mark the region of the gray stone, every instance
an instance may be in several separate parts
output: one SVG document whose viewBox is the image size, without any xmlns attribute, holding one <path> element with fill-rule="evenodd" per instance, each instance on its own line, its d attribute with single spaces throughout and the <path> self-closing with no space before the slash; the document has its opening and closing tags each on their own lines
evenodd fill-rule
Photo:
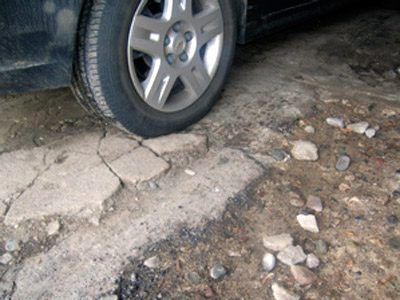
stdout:
<svg viewBox="0 0 400 300">
<path fill-rule="evenodd" d="M 322 212 L 323 208 L 322 200 L 318 197 L 317 196 L 309 195 L 307 199 L 307 201 L 306 206 L 311 209 L 317 212 Z"/>
<path fill-rule="evenodd" d="M 365 131 L 365 135 L 369 138 L 371 138 L 375 137 L 376 133 L 376 129 L 372 128 L 370 128 Z"/>
<path fill-rule="evenodd" d="M 140 147 L 131 152 L 126 154 L 115 160 L 109 163 L 109 165 L 112 169 L 125 184 L 129 186 L 136 186 L 137 184 L 157 178 L 164 173 L 169 169 L 169 164 L 163 159 L 158 157 L 148 149 Z"/>
<path fill-rule="evenodd" d="M 57 234 L 59 231 L 61 226 L 59 221 L 58 220 L 54 220 L 48 224 L 46 228 L 47 234 L 51 236 Z"/>
<path fill-rule="evenodd" d="M 4 249 L 8 252 L 12 252 L 19 251 L 20 249 L 20 242 L 18 240 L 10 239 L 5 242 Z"/>
<path fill-rule="evenodd" d="M 158 256 L 154 256 L 149 258 L 144 261 L 143 265 L 151 269 L 155 269 L 160 267 L 160 260 Z"/>
<path fill-rule="evenodd" d="M 317 277 L 313 272 L 302 266 L 298 266 L 294 265 L 290 267 L 291 272 L 297 283 L 298 283 L 302 286 L 313 284 L 317 279 Z"/>
<path fill-rule="evenodd" d="M 276 259 L 274 255 L 270 253 L 265 253 L 267 254 L 264 254 L 262 261 L 263 270 L 267 272 L 268 272 L 272 271 L 275 267 L 276 263 Z"/>
<path fill-rule="evenodd" d="M 195 153 L 204 154 L 207 152 L 207 140 L 206 136 L 193 134 L 172 134 L 166 136 L 145 140 L 142 142 L 143 146 L 148 147 L 158 155 L 162 156 L 167 155 L 172 153 L 185 152 L 193 154 Z"/>
<path fill-rule="evenodd" d="M 299 246 L 289 246 L 280 252 L 279 252 L 277 256 L 278 260 L 285 264 L 290 266 L 293 265 L 302 263 L 305 261 L 307 257 L 303 250 L 301 246 L 297 245 Z"/>
<path fill-rule="evenodd" d="M 300 296 L 293 294 L 288 291 L 287 290 L 276 283 L 273 283 L 272 285 L 272 289 L 273 295 L 275 300 L 300 300 Z"/>
<path fill-rule="evenodd" d="M 320 260 L 319 259 L 316 255 L 311 253 L 307 255 L 306 263 L 307 267 L 311 269 L 318 268 L 320 264 Z"/>
<path fill-rule="evenodd" d="M 319 254 L 326 254 L 328 251 L 328 246 L 326 242 L 322 240 L 318 240 L 315 244 L 316 248 L 316 252 Z"/>
<path fill-rule="evenodd" d="M 316 218 L 314 215 L 311 214 L 307 215 L 301 214 L 297 216 L 297 220 L 301 227 L 306 230 L 314 233 L 318 233 L 319 231 L 319 230 Z"/>
<path fill-rule="evenodd" d="M 289 234 L 278 234 L 280 235 L 268 236 L 264 236 L 263 239 L 263 243 L 264 247 L 270 250 L 275 251 L 281 251 L 289 246 L 293 245 L 293 239 L 291 235 Z"/>
<path fill-rule="evenodd" d="M 273 149 L 270 153 L 271 157 L 275 160 L 279 162 L 285 162 L 289 160 L 290 160 L 290 156 L 287 152 L 282 149 Z"/>
<path fill-rule="evenodd" d="M 310 134 L 314 134 L 316 131 L 314 127 L 309 125 L 308 125 L 304 127 L 305 132 L 306 132 Z"/>
<path fill-rule="evenodd" d="M 201 283 L 202 279 L 200 275 L 196 272 L 190 272 L 187 274 L 187 278 L 191 283 L 196 285 Z"/>
<path fill-rule="evenodd" d="M 341 155 L 343 156 L 340 156 L 336 164 L 336 170 L 342 172 L 346 171 L 350 167 L 351 161 L 350 157 L 346 155 Z"/>
<path fill-rule="evenodd" d="M 103 210 L 103 202 L 114 194 L 120 188 L 120 183 L 117 177 L 103 164 L 101 159 L 96 155 L 90 155 L 79 153 L 69 153 L 60 162 L 53 165 L 45 172 L 38 177 L 33 185 L 26 190 L 18 199 L 13 202 L 6 216 L 5 221 L 5 225 L 15 225 L 23 221 L 31 219 L 40 219 L 47 216 L 59 215 L 74 216 L 86 218 Z"/>
<path fill-rule="evenodd" d="M 360 134 L 364 134 L 368 128 L 369 127 L 369 123 L 367 122 L 360 122 L 356 123 L 350 124 L 346 128 L 356 133 Z"/>
<path fill-rule="evenodd" d="M 263 169 L 255 162 L 240 151 L 225 149 L 216 153 L 209 153 L 205 158 L 195 162 L 190 166 L 196 173 L 196 177 L 190 177 L 183 173 L 178 173 L 171 181 L 169 186 L 158 190 L 153 193 L 137 196 L 142 211 L 139 216 L 136 211 L 124 210 L 117 214 L 112 214 L 105 218 L 100 227 L 79 230 L 70 234 L 53 246 L 50 250 L 25 260 L 15 280 L 16 289 L 13 295 L 16 299 L 36 299 L 45 294 L 52 299 L 96 299 L 100 290 L 107 291 L 116 289 L 115 280 L 125 265 L 127 257 L 136 257 L 141 254 L 137 249 L 144 249 L 151 243 L 155 243 L 168 237 L 184 224 L 190 228 L 196 228 L 209 221 L 218 219 L 225 210 L 230 199 L 263 174 Z M 228 159 L 227 163 L 220 164 L 222 158 Z M 215 187 L 219 187 L 219 192 L 215 192 Z M 226 180 L 226 174 L 229 174 L 229 180 Z"/>
<path fill-rule="evenodd" d="M 317 161 L 319 157 L 318 152 L 318 148 L 314 143 L 307 141 L 300 140 L 298 141 L 292 142 L 293 147 L 291 151 L 292 155 L 296 160 L 305 161 Z"/>
<path fill-rule="evenodd" d="M 0 257 L 0 264 L 7 265 L 13 260 L 13 256 L 9 253 L 5 253 L 1 256 Z"/>
<path fill-rule="evenodd" d="M 344 128 L 345 126 L 343 119 L 341 118 L 340 118 L 331 117 L 326 119 L 327 124 L 329 124 L 331 126 L 340 128 Z"/>
<path fill-rule="evenodd" d="M 210 275 L 213 279 L 217 280 L 220 279 L 227 274 L 227 271 L 223 264 L 219 263 L 216 263 L 210 270 Z"/>
</svg>

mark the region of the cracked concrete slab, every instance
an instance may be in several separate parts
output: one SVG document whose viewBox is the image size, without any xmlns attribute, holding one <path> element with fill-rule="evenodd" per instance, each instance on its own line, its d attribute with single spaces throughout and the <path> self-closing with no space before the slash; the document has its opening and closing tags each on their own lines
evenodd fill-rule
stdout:
<svg viewBox="0 0 400 300">
<path fill-rule="evenodd" d="M 129 211 L 109 216 L 100 227 L 84 229 L 76 232 L 55 246 L 49 251 L 27 260 L 18 275 L 16 282 L 16 289 L 12 299 L 92 299 L 104 292 L 114 288 L 115 279 L 127 258 L 137 255 L 146 244 L 160 240 L 168 236 L 181 224 L 191 227 L 199 226 L 206 219 L 218 218 L 224 210 L 229 199 L 242 190 L 251 182 L 263 173 L 263 169 L 255 162 L 247 157 L 241 151 L 225 149 L 217 154 L 209 153 L 205 158 L 194 163 L 191 167 L 197 174 L 192 177 L 188 176 L 183 172 L 156 193 L 139 196 L 139 203 L 141 198 L 146 196 L 146 201 L 142 203 L 144 212 L 135 218 Z"/>
</svg>

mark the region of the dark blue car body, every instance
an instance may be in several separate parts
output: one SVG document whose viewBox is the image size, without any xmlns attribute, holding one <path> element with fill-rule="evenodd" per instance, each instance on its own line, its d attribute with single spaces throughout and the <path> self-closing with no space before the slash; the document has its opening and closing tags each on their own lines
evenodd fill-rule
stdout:
<svg viewBox="0 0 400 300">
<path fill-rule="evenodd" d="M 79 22 L 83 7 L 89 0 L 1 0 L 0 17 L 0 94 L 40 90 L 68 86 L 71 82 Z M 253 0 L 231 0 L 236 2 L 238 14 L 238 42 L 243 43 L 269 32 L 275 31 L 311 16 L 316 16 L 340 4 L 340 0 L 281 0 L 277 1 Z"/>
</svg>

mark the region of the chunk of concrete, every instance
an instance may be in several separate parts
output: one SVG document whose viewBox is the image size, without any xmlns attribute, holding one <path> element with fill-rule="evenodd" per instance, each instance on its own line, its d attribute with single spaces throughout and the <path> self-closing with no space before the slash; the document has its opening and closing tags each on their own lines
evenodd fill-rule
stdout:
<svg viewBox="0 0 400 300">
<path fill-rule="evenodd" d="M 129 153 L 139 147 L 139 143 L 133 139 L 121 133 L 115 134 L 107 134 L 106 137 L 101 140 L 99 149 L 99 153 L 106 162 L 109 163 L 119 158 L 125 154 Z"/>
<path fill-rule="evenodd" d="M 161 156 L 168 155 L 168 154 L 181 152 L 205 154 L 207 151 L 207 140 L 206 136 L 193 134 L 173 134 L 161 137 L 153 139 L 143 140 L 143 146 L 146 146 L 157 154 Z"/>
</svg>

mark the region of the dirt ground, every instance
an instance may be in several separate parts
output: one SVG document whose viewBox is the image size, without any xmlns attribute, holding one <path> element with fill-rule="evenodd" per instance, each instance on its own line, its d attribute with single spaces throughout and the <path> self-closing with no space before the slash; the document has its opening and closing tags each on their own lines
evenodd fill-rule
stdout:
<svg viewBox="0 0 400 300">
<path fill-rule="evenodd" d="M 398 299 L 400 295 L 400 52 L 400 13 L 394 11 L 369 8 L 361 11 L 351 10 L 239 47 L 232 75 L 220 101 L 209 116 L 180 135 L 147 141 L 137 137 L 129 137 L 92 119 L 76 103 L 68 90 L 4 97 L 0 99 L 0 177 L 4 183 L 0 193 L 0 298 L 15 299 L 275 299 Z M 321 261 L 302 276 L 309 280 L 305 284 L 280 257 L 282 250 L 275 251 L 264 246 L 263 238 L 288 233 L 306 254 L 314 254 Z M 103 174 L 105 190 L 69 194 L 68 188 L 76 185 L 70 178 L 78 166 L 69 162 L 69 156 L 78 161 L 92 157 L 95 174 Z M 137 174 L 123 168 L 123 158 L 140 153 L 157 170 L 153 175 L 144 169 Z M 295 141 L 308 141 L 317 147 L 318 158 L 311 161 L 301 161 L 293 151 Z M 318 232 L 307 231 L 298 222 L 298 215 L 316 216 Z M 376 131 L 372 138 L 354 131 L 350 124 L 368 121 L 368 128 Z M 264 270 L 262 260 L 267 252 L 278 258 L 272 271 Z M 323 210 L 317 211 L 305 203 L 311 195 L 321 199 Z M 350 166 L 343 171 L 336 170 L 338 159 L 344 156 L 350 157 Z M 327 118 L 341 118 L 346 126 L 342 128 L 328 125 Z M 214 279 L 209 274 L 217 264 L 223 266 L 220 278 Z M 285 289 L 291 296 L 277 295 L 270 286 L 277 285 Z M 76 199 L 99 199 L 95 201 L 79 201 L 81 206 L 68 202 L 67 196 Z M 29 177 L 23 182 L 5 181 L 12 176 Z M 24 170 L 18 161 L 27 155 L 28 167 Z M 67 197 L 51 195 L 51 191 L 62 191 Z M 55 160 L 51 163 L 38 164 L 50 158 Z M 92 180 L 92 173 L 83 180 Z M 305 266 L 304 258 L 298 265 Z"/>
</svg>

